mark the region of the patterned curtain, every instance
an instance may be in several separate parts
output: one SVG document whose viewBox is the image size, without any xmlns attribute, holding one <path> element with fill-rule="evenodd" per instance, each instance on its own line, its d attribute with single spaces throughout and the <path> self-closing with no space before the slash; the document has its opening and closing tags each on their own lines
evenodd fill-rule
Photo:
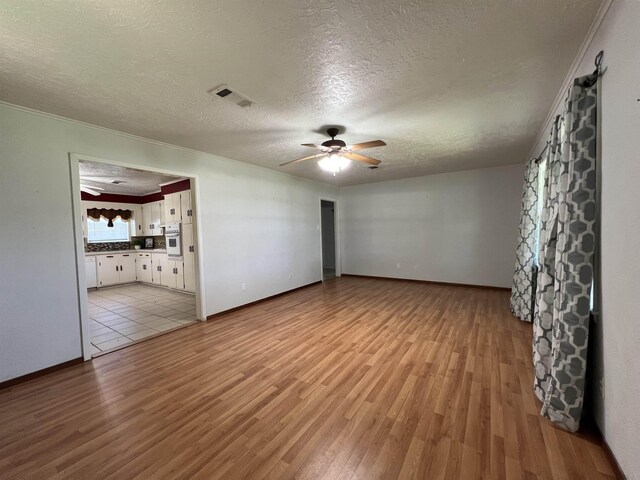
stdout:
<svg viewBox="0 0 640 480">
<path fill-rule="evenodd" d="M 541 414 L 569 431 L 578 430 L 583 405 L 595 238 L 596 202 L 595 188 L 596 182 L 597 74 L 575 79 L 566 101 L 564 115 L 555 120 L 546 159 L 547 165 L 542 196 L 543 206 L 540 220 L 539 263 L 534 321 L 533 358 L 535 369 L 534 391 L 543 404 Z"/>
<path fill-rule="evenodd" d="M 514 275 L 511 293 L 510 307 L 513 314 L 523 321 L 532 321 L 531 315 L 532 311 L 532 301 L 534 293 L 533 275 L 536 257 L 538 214 L 538 184 L 539 166 L 536 160 L 532 158 L 526 166 L 521 207 L 518 242 Z"/>
</svg>

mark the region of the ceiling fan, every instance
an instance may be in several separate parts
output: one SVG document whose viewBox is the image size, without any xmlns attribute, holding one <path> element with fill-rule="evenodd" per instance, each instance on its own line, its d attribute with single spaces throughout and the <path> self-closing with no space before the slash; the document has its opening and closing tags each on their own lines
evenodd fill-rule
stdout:
<svg viewBox="0 0 640 480">
<path fill-rule="evenodd" d="M 386 146 L 385 142 L 381 140 L 377 140 L 360 143 L 348 146 L 344 141 L 335 139 L 339 132 L 338 128 L 329 128 L 326 133 L 332 138 L 324 142 L 320 145 L 312 144 L 301 144 L 304 146 L 319 149 L 322 153 L 305 157 L 280 164 L 281 166 L 319 158 L 318 164 L 322 169 L 331 173 L 335 174 L 340 172 L 349 166 L 351 160 L 362 162 L 376 168 L 382 161 L 353 152 L 355 151 L 375 147 Z"/>
</svg>

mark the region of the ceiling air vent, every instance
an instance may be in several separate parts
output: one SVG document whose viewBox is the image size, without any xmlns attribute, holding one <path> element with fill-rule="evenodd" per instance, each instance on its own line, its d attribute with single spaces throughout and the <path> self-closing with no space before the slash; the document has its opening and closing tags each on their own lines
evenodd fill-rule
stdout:
<svg viewBox="0 0 640 480">
<path fill-rule="evenodd" d="M 208 91 L 209 94 L 214 95 L 224 100 L 243 108 L 248 107 L 254 104 L 255 102 L 246 96 L 235 89 L 224 84 L 222 84 Z"/>
</svg>

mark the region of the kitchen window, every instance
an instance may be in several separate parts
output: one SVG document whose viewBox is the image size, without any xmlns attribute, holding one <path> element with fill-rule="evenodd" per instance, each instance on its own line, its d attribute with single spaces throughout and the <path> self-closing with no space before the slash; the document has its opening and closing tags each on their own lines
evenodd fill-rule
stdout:
<svg viewBox="0 0 640 480">
<path fill-rule="evenodd" d="M 113 227 L 108 227 L 108 220 L 104 218 L 100 218 L 100 220 L 96 220 L 89 218 L 87 222 L 87 239 L 89 243 L 108 242 L 126 242 L 130 241 L 129 222 L 126 222 L 118 217 L 113 220 Z"/>
</svg>

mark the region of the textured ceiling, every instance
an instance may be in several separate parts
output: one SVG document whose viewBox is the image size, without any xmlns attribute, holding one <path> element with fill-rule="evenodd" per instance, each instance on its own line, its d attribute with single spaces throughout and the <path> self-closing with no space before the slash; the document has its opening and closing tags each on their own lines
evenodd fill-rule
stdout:
<svg viewBox="0 0 640 480">
<path fill-rule="evenodd" d="M 105 0 L 60 2 L 56 0 L 3 0 L 0 4 L 0 100 L 21 105 L 110 128 L 331 183 L 344 185 L 481 167 L 523 162 L 602 1 L 598 0 L 403 0 L 288 0 L 274 1 L 240 0 L 201 1 L 145 0 Z M 376 139 L 386 140 L 388 146 L 363 152 L 384 161 L 377 171 L 357 164 L 335 178 L 319 169 L 314 161 L 278 168 L 279 163 L 313 153 L 298 144 L 324 141 L 319 129 L 324 125 L 344 125 L 347 144 Z M 258 102 L 245 110 L 207 94 L 207 90 L 223 82 Z"/>
<path fill-rule="evenodd" d="M 81 184 L 91 187 L 98 187 L 104 189 L 99 193 L 110 193 L 142 196 L 151 193 L 160 191 L 160 184 L 177 180 L 181 178 L 169 175 L 108 164 L 80 161 L 79 166 Z M 125 182 L 117 185 L 110 183 L 115 180 Z M 98 196 L 95 200 L 99 200 Z"/>
</svg>

